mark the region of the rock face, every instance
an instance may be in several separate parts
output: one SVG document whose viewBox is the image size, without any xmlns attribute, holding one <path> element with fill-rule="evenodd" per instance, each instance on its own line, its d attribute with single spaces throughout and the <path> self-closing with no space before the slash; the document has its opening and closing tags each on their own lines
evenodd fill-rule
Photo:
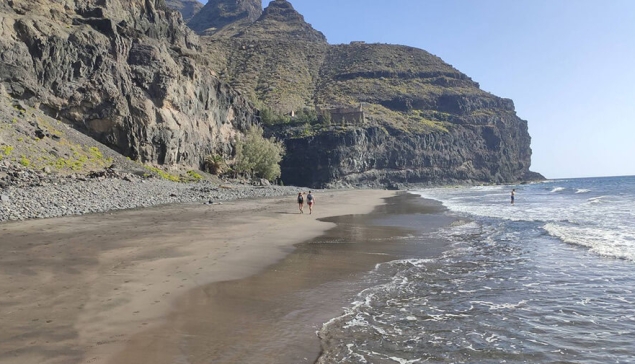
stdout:
<svg viewBox="0 0 635 364">
<path fill-rule="evenodd" d="M 240 37 L 261 40 L 275 40 L 279 39 L 299 41 L 322 42 L 326 42 L 326 37 L 320 32 L 316 30 L 309 24 L 305 21 L 303 16 L 297 12 L 289 2 L 285 0 L 273 0 L 264 11 L 261 17 L 254 23 L 249 26 L 240 33 Z"/>
<path fill-rule="evenodd" d="M 0 6 L 0 79 L 11 96 L 43 111 L 48 115 L 72 125 L 123 154 L 140 161 L 166 165 L 181 164 L 198 168 L 207 154 L 219 154 L 229 157 L 233 151 L 232 142 L 237 134 L 255 122 L 255 111 L 246 99 L 216 77 L 212 71 L 200 63 L 198 39 L 185 25 L 177 12 L 167 8 L 163 0 L 111 0 L 106 2 L 98 0 L 13 0 Z"/>
<path fill-rule="evenodd" d="M 542 177 L 529 171 L 531 152 L 527 123 L 516 115 L 512 101 L 484 92 L 476 82 L 430 53 L 411 47 L 357 42 L 347 45 L 329 45 L 323 34 L 316 30 L 285 0 L 273 0 L 263 12 L 260 0 L 211 0 L 187 23 L 201 35 L 201 39 L 185 25 L 179 13 L 166 7 L 166 0 L 0 0 L 0 87 L 21 103 L 72 126 L 133 159 L 153 164 L 201 167 L 204 157 L 214 153 L 231 160 L 236 139 L 251 125 L 266 120 L 265 131 L 284 140 L 288 152 L 282 164 L 283 183 L 316 187 L 348 185 L 396 186 L 403 183 L 512 182 Z M 194 0 L 168 0 L 176 9 Z"/>
<path fill-rule="evenodd" d="M 286 184 L 303 185 L 308 182 L 313 186 L 327 187 L 350 186 L 396 187 L 406 184 L 427 184 L 511 182 L 534 178 L 526 174 L 529 157 L 529 139 L 518 125 L 506 125 L 505 121 L 499 120 L 500 124 L 498 128 L 486 125 L 452 128 L 449 132 L 439 133 L 415 134 L 400 130 L 376 126 L 349 128 L 342 131 L 333 130 L 321 132 L 311 137 L 286 139 L 287 156 L 282 167 L 282 174 Z M 526 122 L 523 126 L 526 132 Z"/>
<path fill-rule="evenodd" d="M 198 33 L 205 34 L 203 33 L 211 34 L 221 29 L 229 24 L 237 22 L 246 22 L 247 24 L 256 20 L 262 13 L 262 9 L 261 0 L 209 0 L 205 6 L 188 22 L 188 26 Z"/>
<path fill-rule="evenodd" d="M 531 152 L 527 123 L 516 115 L 512 100 L 500 98 L 481 90 L 478 84 L 437 57 L 418 49 L 402 46 L 374 44 L 331 45 L 321 68 L 315 98 L 318 105 L 361 105 L 363 119 L 339 119 L 338 125 L 321 126 L 310 135 L 286 138 L 288 156 L 283 163 L 283 177 L 287 183 L 305 183 L 310 180 L 315 187 L 341 184 L 383 186 L 411 183 L 505 183 L 535 178 L 529 172 Z"/>
<path fill-rule="evenodd" d="M 478 84 L 439 58 L 425 51 L 411 47 L 357 42 L 347 45 L 328 45 L 322 34 L 316 31 L 284 0 L 274 0 L 258 20 L 250 24 L 233 24 L 209 37 L 203 37 L 205 51 L 226 80 L 246 95 L 281 115 L 310 109 L 320 116 L 319 120 L 286 121 L 265 127 L 268 133 L 285 141 L 287 153 L 282 163 L 282 178 L 286 184 L 304 185 L 316 187 L 350 185 L 392 186 L 409 183 L 501 183 L 542 178 L 529 172 L 531 153 L 527 123 L 516 115 L 512 101 L 498 97 L 481 90 Z"/>
<path fill-rule="evenodd" d="M 180 11 L 184 21 L 187 22 L 197 13 L 203 8 L 203 4 L 202 4 L 197 0 L 166 0 L 166 4 L 169 8 Z"/>
<path fill-rule="evenodd" d="M 313 104 L 320 71 L 329 47 L 325 36 L 305 21 L 303 16 L 296 11 L 288 1 L 277 0 L 271 2 L 258 19 L 248 23 L 240 22 L 232 23 L 210 36 L 202 36 L 206 58 L 225 80 L 252 100 L 257 100 L 262 105 L 287 114 Z"/>
</svg>

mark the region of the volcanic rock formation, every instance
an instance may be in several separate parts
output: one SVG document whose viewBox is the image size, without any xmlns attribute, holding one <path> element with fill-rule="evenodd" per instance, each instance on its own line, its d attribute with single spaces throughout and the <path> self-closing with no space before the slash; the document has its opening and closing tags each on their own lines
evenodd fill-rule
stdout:
<svg viewBox="0 0 635 364">
<path fill-rule="evenodd" d="M 307 110 L 315 110 L 316 119 L 308 122 L 301 118 L 280 117 L 278 122 L 267 126 L 267 131 L 285 141 L 287 152 L 282 167 L 284 183 L 317 186 L 358 185 L 391 186 L 408 183 L 503 183 L 541 177 L 529 172 L 531 153 L 527 123 L 516 115 L 512 101 L 495 96 L 480 89 L 478 84 L 439 58 L 423 50 L 404 46 L 356 42 L 346 45 L 328 45 L 322 33 L 314 30 L 287 0 L 275 0 L 254 23 L 227 25 L 224 30 L 203 38 L 204 50 L 213 65 L 227 81 L 257 103 L 279 115 L 295 115 Z"/>
<path fill-rule="evenodd" d="M 196 0 L 166 0 L 166 5 L 171 8 L 179 11 L 182 15 L 184 21 L 187 22 L 196 14 L 203 8 L 203 4 Z"/>
<path fill-rule="evenodd" d="M 247 24 L 256 20 L 262 13 L 262 9 L 261 0 L 209 0 L 205 6 L 188 22 L 188 26 L 198 33 L 205 34 L 211 34 L 221 29 L 229 24 L 237 22 L 246 22 Z"/>
<path fill-rule="evenodd" d="M 0 80 L 13 98 L 20 99 L 54 117 L 72 125 L 125 155 L 139 161 L 169 165 L 180 164 L 199 168 L 205 155 L 218 154 L 229 158 L 233 152 L 232 144 L 237 134 L 255 122 L 255 111 L 247 100 L 217 78 L 211 70 L 202 64 L 197 36 L 186 27 L 178 13 L 167 8 L 163 0 L 111 0 L 106 2 L 97 0 L 53 1 L 47 0 L 13 0 L 0 7 Z"/>
<path fill-rule="evenodd" d="M 531 153 L 527 122 L 517 117 L 513 102 L 481 90 L 476 82 L 430 53 L 413 47 L 359 42 L 343 45 L 329 45 L 324 34 L 312 28 L 287 0 L 275 0 L 263 11 L 259 0 L 210 0 L 187 24 L 203 36 L 199 37 L 186 26 L 180 13 L 167 7 L 165 0 L 14 0 L 0 2 L 0 81 L 11 97 L 68 124 L 133 159 L 157 165 L 200 167 L 205 156 L 218 155 L 229 161 L 234 155 L 235 142 L 251 124 L 264 123 L 266 134 L 283 139 L 288 151 L 282 163 L 283 183 L 310 186 L 396 186 L 413 183 L 506 183 L 542 177 L 529 171 Z M 168 0 L 172 7 L 183 9 L 188 4 L 196 8 L 190 0 Z"/>
</svg>

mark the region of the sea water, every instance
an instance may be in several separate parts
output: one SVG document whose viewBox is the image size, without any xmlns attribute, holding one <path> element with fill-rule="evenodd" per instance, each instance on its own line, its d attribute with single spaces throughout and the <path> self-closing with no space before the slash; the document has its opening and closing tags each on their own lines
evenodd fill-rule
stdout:
<svg viewBox="0 0 635 364">
<path fill-rule="evenodd" d="M 526 185 L 422 189 L 412 193 L 442 202 L 448 209 L 447 213 L 459 216 L 459 222 L 418 239 L 443 238 L 450 242 L 450 248 L 437 259 L 409 259 L 380 264 L 366 278 L 377 283 L 360 293 L 344 314 L 326 323 L 319 333 L 324 351 L 320 363 L 635 363 L 635 176 L 558 180 Z M 510 203 L 511 188 L 516 188 L 515 205 Z"/>
</svg>

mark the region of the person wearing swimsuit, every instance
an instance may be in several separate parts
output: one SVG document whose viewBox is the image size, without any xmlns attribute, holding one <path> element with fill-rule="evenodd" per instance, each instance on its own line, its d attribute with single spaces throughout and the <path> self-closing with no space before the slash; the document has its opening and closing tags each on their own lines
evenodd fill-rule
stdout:
<svg viewBox="0 0 635 364">
<path fill-rule="evenodd" d="M 298 195 L 297 200 L 299 207 L 300 214 L 301 213 L 303 213 L 304 197 L 301 191 Z"/>
<path fill-rule="evenodd" d="M 315 197 L 313 196 L 311 191 L 310 190 L 307 196 L 307 203 L 309 207 L 310 213 L 311 215 L 312 213 L 312 209 L 315 202 Z"/>
</svg>

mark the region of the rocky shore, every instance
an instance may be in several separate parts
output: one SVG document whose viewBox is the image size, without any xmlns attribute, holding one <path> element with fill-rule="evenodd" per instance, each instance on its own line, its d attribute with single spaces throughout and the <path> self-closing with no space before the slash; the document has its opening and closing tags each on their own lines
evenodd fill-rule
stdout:
<svg viewBox="0 0 635 364">
<path fill-rule="evenodd" d="M 59 176 L 31 170 L 14 165 L 0 164 L 0 222 L 9 221 L 77 215 L 168 204 L 189 203 L 214 204 L 229 200 L 290 195 L 297 193 L 298 187 L 272 186 L 255 186 L 243 183 L 226 183 L 218 184 L 207 181 L 191 183 L 180 183 L 157 178 L 148 178 L 132 173 L 124 173 L 109 169 L 84 175 Z"/>
</svg>

